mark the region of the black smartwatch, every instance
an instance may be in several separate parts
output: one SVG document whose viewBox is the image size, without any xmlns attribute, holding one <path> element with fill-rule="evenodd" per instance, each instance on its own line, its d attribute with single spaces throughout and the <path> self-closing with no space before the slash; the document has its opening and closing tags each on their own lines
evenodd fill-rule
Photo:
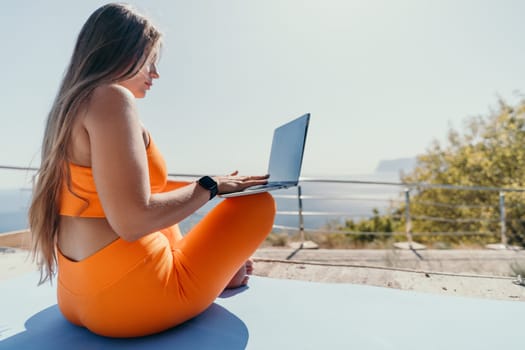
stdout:
<svg viewBox="0 0 525 350">
<path fill-rule="evenodd" d="M 210 200 L 215 197 L 218 193 L 218 189 L 217 182 L 212 179 L 211 177 L 207 176 L 203 176 L 197 181 L 200 186 L 201 186 L 205 189 L 210 191 Z"/>
</svg>

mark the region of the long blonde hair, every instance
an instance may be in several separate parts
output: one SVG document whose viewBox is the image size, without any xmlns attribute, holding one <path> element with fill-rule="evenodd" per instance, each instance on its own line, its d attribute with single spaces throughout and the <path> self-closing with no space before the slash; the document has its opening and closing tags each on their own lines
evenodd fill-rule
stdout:
<svg viewBox="0 0 525 350">
<path fill-rule="evenodd" d="M 89 17 L 79 33 L 71 59 L 47 119 L 41 152 L 41 165 L 34 182 L 32 200 L 29 210 L 29 224 L 32 235 L 32 247 L 33 259 L 39 263 L 40 271 L 40 285 L 47 280 L 51 281 L 56 272 L 57 257 L 56 252 L 56 242 L 60 224 L 59 203 L 61 189 L 64 184 L 70 187 L 70 178 L 69 169 L 66 165 L 68 160 L 68 146 L 70 142 L 74 121 L 96 87 L 129 79 L 138 73 L 154 48 L 160 44 L 161 34 L 148 19 L 141 15 L 131 6 L 124 4 L 108 4 L 99 8 Z"/>
</svg>

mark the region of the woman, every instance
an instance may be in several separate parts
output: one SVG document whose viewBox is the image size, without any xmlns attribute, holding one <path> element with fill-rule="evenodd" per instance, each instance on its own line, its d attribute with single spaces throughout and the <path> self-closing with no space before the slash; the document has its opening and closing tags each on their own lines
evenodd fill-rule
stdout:
<svg viewBox="0 0 525 350">
<path fill-rule="evenodd" d="M 275 213 L 275 203 L 269 194 L 238 197 L 222 201 L 183 238 L 176 224 L 193 213 L 217 194 L 266 183 L 268 176 L 238 176 L 236 172 L 228 176 L 204 177 L 193 183 L 168 182 L 165 163 L 153 140 L 138 118 L 134 98 L 144 98 L 159 75 L 156 65 L 162 36 L 149 21 L 127 5 L 109 4 L 98 9 L 90 16 L 80 32 L 69 66 L 48 117 L 43 143 L 41 166 L 35 185 L 29 216 L 34 245 L 32 250 L 41 262 L 41 283 L 51 279 L 58 269 L 58 304 L 65 317 L 74 324 L 85 327 L 98 334 L 113 337 L 143 336 L 167 329 L 196 316 L 208 307 L 226 286 L 238 286 L 246 283 L 244 264 L 270 231 Z"/>
</svg>

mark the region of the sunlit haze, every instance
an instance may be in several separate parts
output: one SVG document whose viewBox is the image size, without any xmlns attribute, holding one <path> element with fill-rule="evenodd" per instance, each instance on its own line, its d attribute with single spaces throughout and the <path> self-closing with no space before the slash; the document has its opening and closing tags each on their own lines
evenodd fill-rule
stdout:
<svg viewBox="0 0 525 350">
<path fill-rule="evenodd" d="M 491 1 L 343 0 L 189 1 L 130 1 L 154 20 L 165 34 L 164 47 L 159 67 L 161 76 L 144 100 L 138 101 L 140 116 L 166 158 L 169 172 L 223 174 L 237 169 L 242 173 L 266 173 L 273 128 L 306 112 L 312 115 L 303 168 L 303 176 L 339 176 L 372 173 L 380 160 L 411 157 L 424 152 L 434 139 L 444 140 L 450 126 L 459 129 L 468 116 L 488 114 L 500 98 L 513 102 L 521 98 L 525 82 L 525 48 L 523 44 L 525 1 Z M 2 119 L 0 165 L 37 166 L 45 119 L 72 51 L 76 36 L 85 20 L 103 1 L 55 1 L 40 2 L 2 1 L 0 15 L 1 56 L 0 113 Z"/>
</svg>

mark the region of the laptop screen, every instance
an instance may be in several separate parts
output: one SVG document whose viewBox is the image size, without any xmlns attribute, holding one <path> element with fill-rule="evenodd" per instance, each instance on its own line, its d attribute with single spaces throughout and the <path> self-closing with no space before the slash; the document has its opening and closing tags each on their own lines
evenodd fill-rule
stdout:
<svg viewBox="0 0 525 350">
<path fill-rule="evenodd" d="M 290 182 L 297 183 L 300 175 L 306 137 L 310 115 L 306 114 L 294 120 L 275 129 L 273 138 L 268 171 L 270 175 L 269 182 Z"/>
</svg>

